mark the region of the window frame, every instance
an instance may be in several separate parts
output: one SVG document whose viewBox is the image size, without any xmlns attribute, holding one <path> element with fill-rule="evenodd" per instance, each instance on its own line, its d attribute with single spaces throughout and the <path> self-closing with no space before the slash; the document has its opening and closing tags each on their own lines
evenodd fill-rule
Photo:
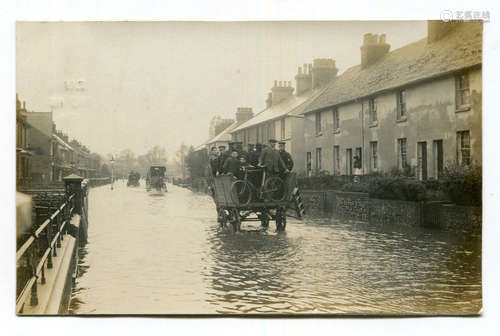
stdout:
<svg viewBox="0 0 500 336">
<path fill-rule="evenodd" d="M 460 131 L 457 131 L 457 163 L 462 166 L 469 166 L 471 163 L 471 143 L 470 130 L 464 130 Z M 464 135 L 467 135 L 467 147 L 464 147 L 464 139 L 465 139 Z M 464 162 L 464 152 L 467 153 L 466 157 L 468 162 Z"/>
<path fill-rule="evenodd" d="M 315 165 L 316 173 L 318 174 L 322 169 L 322 148 L 320 147 L 316 147 L 315 150 Z"/>
<path fill-rule="evenodd" d="M 332 109 L 333 125 L 333 132 L 338 133 L 340 129 L 340 120 L 339 111 L 337 107 L 336 107 Z"/>
<path fill-rule="evenodd" d="M 315 114 L 315 133 L 317 136 L 322 135 L 322 122 L 321 111 L 317 111 Z"/>
<path fill-rule="evenodd" d="M 469 72 L 461 72 L 455 76 L 455 106 L 457 111 L 466 111 L 470 109 L 470 101 L 471 97 L 470 90 L 470 83 Z M 465 81 L 461 80 L 465 78 Z M 466 102 L 464 102 L 466 96 Z M 465 84 L 467 86 L 464 86 L 464 82 Z"/>
<path fill-rule="evenodd" d="M 398 90 L 396 95 L 397 103 L 397 121 L 406 121 L 407 119 L 407 111 L 406 98 L 406 94 L 407 90 L 405 89 L 402 89 Z M 404 110 L 404 115 L 403 113 Z"/>
<path fill-rule="evenodd" d="M 371 125 L 373 125 L 377 123 L 378 122 L 377 105 L 377 98 L 373 97 L 374 98 L 369 98 L 368 102 L 369 112 L 369 120 Z"/>
<path fill-rule="evenodd" d="M 340 175 L 340 146 L 338 145 L 333 145 L 333 169 L 334 175 Z"/>
<path fill-rule="evenodd" d="M 370 141 L 370 169 L 373 171 L 377 171 L 378 169 L 378 141 Z"/>
<path fill-rule="evenodd" d="M 397 139 L 398 147 L 398 168 L 400 169 L 404 169 L 408 167 L 408 147 L 407 138 L 399 138 Z M 404 154 L 403 151 L 403 147 L 404 149 Z"/>
</svg>

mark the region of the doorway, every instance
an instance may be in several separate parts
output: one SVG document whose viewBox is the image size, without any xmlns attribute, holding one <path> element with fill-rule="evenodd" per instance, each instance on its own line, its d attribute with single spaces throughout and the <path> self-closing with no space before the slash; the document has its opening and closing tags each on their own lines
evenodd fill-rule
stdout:
<svg viewBox="0 0 500 336">
<path fill-rule="evenodd" d="M 443 170 L 444 162 L 443 145 L 443 141 L 444 140 L 440 139 L 439 140 L 435 140 L 433 141 L 434 163 L 434 176 L 437 180 L 441 177 Z"/>
<path fill-rule="evenodd" d="M 350 148 L 346 149 L 346 175 L 351 176 L 353 172 L 353 163 L 352 150 L 353 149 Z"/>
<path fill-rule="evenodd" d="M 418 179 L 421 180 L 427 180 L 428 176 L 427 167 L 427 142 L 423 141 L 425 142 L 418 142 L 417 145 L 417 150 L 418 172 Z"/>
</svg>

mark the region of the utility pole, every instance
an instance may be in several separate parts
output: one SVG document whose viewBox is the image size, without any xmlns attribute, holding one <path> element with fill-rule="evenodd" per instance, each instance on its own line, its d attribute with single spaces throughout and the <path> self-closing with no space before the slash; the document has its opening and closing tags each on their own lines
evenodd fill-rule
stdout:
<svg viewBox="0 0 500 336">
<path fill-rule="evenodd" d="M 114 160 L 113 155 L 110 161 L 111 165 L 111 190 L 115 189 L 114 188 Z"/>
</svg>

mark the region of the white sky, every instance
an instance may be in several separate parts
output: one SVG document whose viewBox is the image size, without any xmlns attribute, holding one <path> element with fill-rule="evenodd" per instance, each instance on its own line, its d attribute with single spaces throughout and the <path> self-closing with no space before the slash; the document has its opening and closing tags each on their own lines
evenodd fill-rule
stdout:
<svg viewBox="0 0 500 336">
<path fill-rule="evenodd" d="M 327 22 L 143 22 L 33 23 L 21 22 L 16 25 L 16 89 L 31 111 L 50 111 L 52 105 L 56 126 L 100 154 L 115 153 L 128 147 L 139 155 L 156 144 L 165 146 L 171 156 L 183 141 L 196 146 L 207 139 L 209 120 L 216 115 L 233 118 L 238 105 L 252 107 L 255 113 L 263 109 L 266 96 L 274 80 L 292 81 L 294 87 L 297 67 L 316 58 L 330 57 L 335 60 L 340 73 L 349 67 L 360 63 L 360 49 L 363 33 L 385 33 L 392 50 L 425 37 L 427 32 L 425 21 L 349 21 Z M 77 90 L 74 82 L 84 80 L 83 90 Z"/>
</svg>

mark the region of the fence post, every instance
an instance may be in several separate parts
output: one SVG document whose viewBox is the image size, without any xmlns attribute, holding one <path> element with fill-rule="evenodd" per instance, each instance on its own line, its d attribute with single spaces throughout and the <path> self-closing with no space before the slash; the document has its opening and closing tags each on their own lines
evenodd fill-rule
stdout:
<svg viewBox="0 0 500 336">
<path fill-rule="evenodd" d="M 74 202 L 74 213 L 80 214 L 81 218 L 80 226 L 78 231 L 79 239 L 81 243 L 87 243 L 87 225 L 85 225 L 86 222 L 84 204 L 84 197 L 86 197 L 86 185 L 82 186 L 83 177 L 81 177 L 75 174 L 71 174 L 71 175 L 64 177 L 66 195 L 67 199 L 73 194 L 74 196 L 73 200 Z"/>
</svg>

